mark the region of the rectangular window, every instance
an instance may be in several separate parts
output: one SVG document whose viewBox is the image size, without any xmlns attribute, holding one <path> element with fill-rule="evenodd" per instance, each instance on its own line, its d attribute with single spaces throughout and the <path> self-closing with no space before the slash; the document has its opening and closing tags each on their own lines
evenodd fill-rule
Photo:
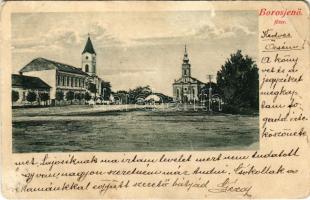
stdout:
<svg viewBox="0 0 310 200">
<path fill-rule="evenodd" d="M 72 76 L 71 78 L 71 87 L 73 87 L 74 82 L 74 78 Z"/>
<path fill-rule="evenodd" d="M 67 79 L 67 86 L 71 85 L 69 84 L 70 82 L 70 77 L 66 77 Z"/>
<path fill-rule="evenodd" d="M 23 93 L 22 101 L 25 101 L 26 99 L 26 92 L 24 90 Z"/>
<path fill-rule="evenodd" d="M 56 81 L 58 87 L 59 85 L 59 77 L 60 76 L 56 75 Z"/>
</svg>

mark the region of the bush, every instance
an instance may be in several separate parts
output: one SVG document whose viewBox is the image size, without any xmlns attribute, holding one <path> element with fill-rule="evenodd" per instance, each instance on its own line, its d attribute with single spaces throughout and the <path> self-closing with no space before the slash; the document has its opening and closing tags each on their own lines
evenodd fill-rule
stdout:
<svg viewBox="0 0 310 200">
<path fill-rule="evenodd" d="M 64 99 L 64 95 L 63 91 L 57 91 L 56 94 L 56 100 L 59 102 Z"/>
<path fill-rule="evenodd" d="M 37 96 L 37 94 L 33 91 L 29 91 L 26 97 L 26 100 L 32 104 L 35 100 L 36 102 Z"/>
<path fill-rule="evenodd" d="M 19 98 L 19 93 L 16 91 L 12 90 L 12 102 L 16 102 Z"/>
<path fill-rule="evenodd" d="M 84 93 L 80 93 L 80 96 L 81 100 L 85 99 L 85 94 Z"/>
<path fill-rule="evenodd" d="M 39 96 L 41 100 L 42 101 L 43 101 L 46 106 L 47 104 L 47 102 L 50 98 L 49 93 L 43 92 L 45 93 L 40 93 Z"/>
<path fill-rule="evenodd" d="M 80 101 L 79 102 L 79 104 L 82 98 L 82 93 L 76 92 L 78 93 L 74 93 L 76 94 L 74 95 L 76 100 Z"/>
<path fill-rule="evenodd" d="M 86 92 L 84 97 L 86 101 L 89 101 L 91 99 L 91 95 L 87 92 Z"/>
<path fill-rule="evenodd" d="M 71 101 L 71 105 L 72 103 L 73 98 L 74 100 L 74 92 L 72 91 L 68 91 L 66 94 L 66 100 Z"/>
</svg>

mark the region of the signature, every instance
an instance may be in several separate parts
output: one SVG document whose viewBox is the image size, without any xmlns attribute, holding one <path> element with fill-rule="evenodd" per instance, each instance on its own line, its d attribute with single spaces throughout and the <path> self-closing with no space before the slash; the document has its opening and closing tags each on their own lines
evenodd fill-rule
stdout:
<svg viewBox="0 0 310 200">
<path fill-rule="evenodd" d="M 252 186 L 242 186 L 238 185 L 238 179 L 233 180 L 233 181 L 228 178 L 227 177 L 224 181 L 224 182 L 217 184 L 215 188 L 212 188 L 208 189 L 209 192 L 214 193 L 240 193 L 244 195 L 242 196 L 248 197 L 252 197 L 252 195 L 250 193 Z"/>
</svg>

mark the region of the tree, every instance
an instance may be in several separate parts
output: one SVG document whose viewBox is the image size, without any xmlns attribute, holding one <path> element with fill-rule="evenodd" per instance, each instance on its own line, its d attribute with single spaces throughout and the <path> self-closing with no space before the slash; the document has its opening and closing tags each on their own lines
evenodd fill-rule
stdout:
<svg viewBox="0 0 310 200">
<path fill-rule="evenodd" d="M 66 94 L 66 100 L 70 101 L 72 105 L 72 101 L 74 98 L 74 92 L 70 90 L 70 92 L 69 90 Z"/>
<path fill-rule="evenodd" d="M 35 100 L 36 102 L 37 96 L 37 94 L 33 91 L 29 91 L 26 97 L 26 100 L 32 104 Z"/>
<path fill-rule="evenodd" d="M 59 102 L 64 99 L 64 95 L 63 91 L 59 90 L 56 92 L 56 100 Z"/>
<path fill-rule="evenodd" d="M 140 97 L 144 98 L 151 94 L 152 94 L 152 90 L 151 90 L 150 86 L 146 85 L 148 86 L 139 86 L 134 89 L 130 90 L 129 89 L 128 95 L 129 93 L 129 103 L 133 104 L 136 103 L 138 98 Z"/>
<path fill-rule="evenodd" d="M 81 93 L 78 92 L 74 94 L 74 98 L 79 101 L 80 104 L 81 98 Z"/>
<path fill-rule="evenodd" d="M 120 90 L 118 91 L 113 93 L 114 99 L 116 101 L 118 102 L 116 103 L 123 104 L 127 104 L 128 102 L 127 96 L 129 96 L 128 92 L 124 90 Z"/>
<path fill-rule="evenodd" d="M 80 98 L 81 100 L 85 99 L 85 94 L 84 93 L 80 93 Z"/>
<path fill-rule="evenodd" d="M 254 61 L 250 57 L 242 55 L 241 50 L 238 50 L 235 54 L 231 54 L 230 58 L 222 65 L 220 70 L 217 74 L 217 83 L 220 93 L 223 98 L 225 105 L 232 106 L 240 110 L 240 108 L 249 108 L 258 109 L 258 98 L 259 94 L 258 87 L 259 83 L 258 74 L 258 70 L 257 66 Z"/>
<path fill-rule="evenodd" d="M 209 82 L 205 84 L 198 92 L 198 97 L 200 102 L 203 101 L 207 101 L 209 93 L 210 89 L 209 91 L 210 87 L 212 88 L 211 94 L 212 92 L 212 96 L 221 93 L 221 91 L 219 89 L 217 84 L 213 82 Z"/>
<path fill-rule="evenodd" d="M 90 92 L 95 94 L 95 98 L 96 100 L 96 95 L 97 91 L 96 84 L 92 83 L 89 83 L 88 88 L 88 89 Z"/>
<path fill-rule="evenodd" d="M 12 98 L 11 96 L 12 102 L 16 102 L 19 98 L 19 93 L 17 91 L 13 90 L 12 91 Z"/>
<path fill-rule="evenodd" d="M 43 101 L 46 106 L 47 104 L 47 102 L 50 98 L 49 93 L 45 92 L 44 93 L 40 93 L 39 96 L 42 101 Z"/>
<path fill-rule="evenodd" d="M 91 96 L 87 91 L 84 96 L 85 100 L 87 101 L 91 100 Z"/>
<path fill-rule="evenodd" d="M 110 99 L 111 91 L 111 87 L 110 82 L 108 82 L 102 81 L 101 84 L 102 92 L 103 96 L 103 100 L 108 100 Z"/>
</svg>

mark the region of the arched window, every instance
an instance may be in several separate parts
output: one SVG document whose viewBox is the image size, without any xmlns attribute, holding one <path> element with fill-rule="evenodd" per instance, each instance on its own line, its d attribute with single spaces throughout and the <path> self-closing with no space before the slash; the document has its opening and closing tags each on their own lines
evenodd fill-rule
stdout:
<svg viewBox="0 0 310 200">
<path fill-rule="evenodd" d="M 87 63 L 85 66 L 85 72 L 89 72 L 89 67 Z"/>
<path fill-rule="evenodd" d="M 176 95 L 178 99 L 180 95 L 179 93 L 179 89 L 177 89 L 177 92 L 176 90 L 177 93 Z"/>
</svg>

